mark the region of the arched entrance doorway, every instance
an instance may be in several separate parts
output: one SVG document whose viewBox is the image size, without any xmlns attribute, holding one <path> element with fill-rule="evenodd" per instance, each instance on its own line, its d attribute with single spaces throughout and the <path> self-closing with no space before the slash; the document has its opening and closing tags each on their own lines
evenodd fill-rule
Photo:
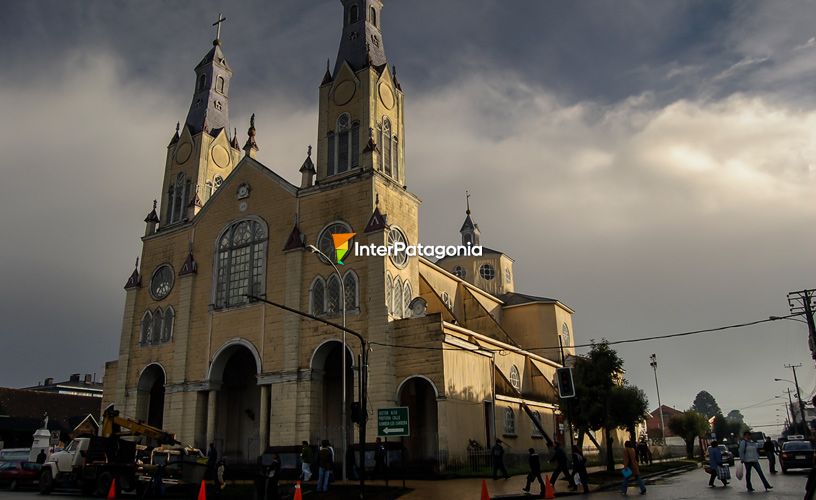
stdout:
<svg viewBox="0 0 816 500">
<path fill-rule="evenodd" d="M 345 452 L 342 448 L 343 427 L 342 422 L 342 342 L 332 340 L 324 343 L 318 347 L 313 355 L 311 364 L 313 376 L 312 380 L 313 386 L 312 390 L 316 419 L 312 426 L 314 438 L 318 440 L 328 439 L 334 447 L 337 454 L 336 462 L 341 462 Z M 353 357 L 347 345 L 346 354 L 346 430 L 347 442 L 351 442 L 353 426 L 351 422 L 351 403 L 355 400 L 354 395 L 355 382 Z"/>
<path fill-rule="evenodd" d="M 431 467 L 435 467 L 438 451 L 438 426 L 437 393 L 435 388 L 428 379 L 418 376 L 414 376 L 404 380 L 398 390 L 400 405 L 409 407 L 410 435 L 403 440 L 406 450 L 406 460 L 414 466 L 426 464 Z"/>
<path fill-rule="evenodd" d="M 232 463 L 254 463 L 260 452 L 260 389 L 256 380 L 259 372 L 257 355 L 253 348 L 242 343 L 235 343 L 224 348 L 216 354 L 210 373 L 210 380 L 214 385 L 220 384 L 217 394 L 215 417 L 215 431 L 214 442 L 221 456 Z"/>
<path fill-rule="evenodd" d="M 136 418 L 154 427 L 162 428 L 163 424 L 163 420 L 166 378 L 164 370 L 159 364 L 150 364 L 143 370 L 138 382 L 137 389 Z"/>
</svg>

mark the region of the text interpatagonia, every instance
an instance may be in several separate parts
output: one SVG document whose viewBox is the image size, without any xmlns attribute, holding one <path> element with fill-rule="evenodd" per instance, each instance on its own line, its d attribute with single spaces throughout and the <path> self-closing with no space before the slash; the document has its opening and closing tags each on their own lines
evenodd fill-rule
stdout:
<svg viewBox="0 0 816 500">
<path fill-rule="evenodd" d="M 390 245 L 378 245 L 374 244 L 364 245 L 355 242 L 353 246 L 354 256 L 381 257 L 404 254 L 410 257 L 420 256 L 425 257 L 433 257 L 439 259 L 444 257 L 465 256 L 482 256 L 482 245 L 425 245 L 421 244 L 409 245 L 404 242 L 396 242 Z"/>
</svg>

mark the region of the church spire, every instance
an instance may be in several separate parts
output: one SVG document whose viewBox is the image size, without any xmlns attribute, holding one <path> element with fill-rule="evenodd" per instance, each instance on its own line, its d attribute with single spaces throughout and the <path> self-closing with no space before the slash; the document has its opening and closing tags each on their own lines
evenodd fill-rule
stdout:
<svg viewBox="0 0 816 500">
<path fill-rule="evenodd" d="M 387 64 L 381 29 L 381 10 L 383 5 L 381 0 L 341 0 L 344 8 L 344 27 L 333 75 L 335 78 L 344 61 L 348 63 L 354 72 L 371 65 L 378 68 Z"/>
<path fill-rule="evenodd" d="M 463 245 L 480 245 L 480 231 L 477 224 L 474 223 L 471 217 L 471 212 L 469 204 L 470 193 L 466 190 L 466 218 L 460 230 Z"/>
<path fill-rule="evenodd" d="M 220 33 L 222 24 L 226 19 L 219 14 L 219 19 L 213 24 L 217 30 L 212 49 L 208 52 L 195 68 L 196 82 L 192 102 L 185 122 L 190 131 L 194 135 L 206 129 L 214 135 L 222 128 L 228 127 L 228 91 L 232 72 L 227 63 L 221 47 Z"/>
</svg>

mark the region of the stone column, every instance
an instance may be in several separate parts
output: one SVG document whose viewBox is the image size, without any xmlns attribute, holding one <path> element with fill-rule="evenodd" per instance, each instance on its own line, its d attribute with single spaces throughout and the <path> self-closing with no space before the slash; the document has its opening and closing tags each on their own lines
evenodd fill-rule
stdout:
<svg viewBox="0 0 816 500">
<path fill-rule="evenodd" d="M 207 446 L 215 441 L 216 421 L 217 395 L 217 391 L 212 389 L 208 392 L 207 411 L 207 421 L 206 436 Z"/>
<path fill-rule="evenodd" d="M 270 443 L 270 428 L 269 424 L 270 404 L 269 398 L 270 390 L 270 385 L 260 385 L 260 427 L 259 431 L 260 441 L 260 452 L 262 453 Z"/>
</svg>

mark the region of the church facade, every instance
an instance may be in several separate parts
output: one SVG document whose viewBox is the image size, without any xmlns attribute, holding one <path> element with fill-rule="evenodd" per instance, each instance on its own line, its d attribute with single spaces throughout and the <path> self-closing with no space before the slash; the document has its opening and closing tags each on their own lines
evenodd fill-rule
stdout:
<svg viewBox="0 0 816 500">
<path fill-rule="evenodd" d="M 123 413 L 175 433 L 181 442 L 203 448 L 212 442 L 229 460 L 253 462 L 263 447 L 329 439 L 338 448 L 345 433 L 350 443 L 356 438 L 356 424 L 342 425 L 343 367 L 345 363 L 347 415 L 358 394 L 360 344 L 349 335 L 344 354 L 340 330 L 256 300 L 256 296 L 339 324 L 344 316 L 346 325 L 366 338 L 370 346 L 368 366 L 368 437 L 376 434 L 376 409 L 405 405 L 410 411 L 410 436 L 403 439 L 411 460 L 440 463 L 465 454 L 471 439 L 487 447 L 498 437 L 517 449 L 542 448 L 547 439 L 565 439 L 553 381 L 563 355 L 573 355 L 572 310 L 557 300 L 516 292 L 512 257 L 486 247 L 480 256 L 449 257 L 436 261 L 400 253 L 384 256 L 347 256 L 336 271 L 307 249 L 308 244 L 334 256 L 333 233 L 356 233 L 352 241 L 361 245 L 418 244 L 420 200 L 405 187 L 411 167 L 405 153 L 405 96 L 394 71 L 388 67 L 381 28 L 382 0 L 342 0 L 343 33 L 334 67 L 327 68 L 319 88 L 319 118 L 315 153 L 309 148 L 303 164 L 275 168 L 300 168 L 301 185 L 291 184 L 259 160 L 260 138 L 253 119 L 244 142 L 230 128 L 228 110 L 231 73 L 220 38 L 195 68 L 194 93 L 187 116 L 168 144 L 160 201 L 147 216 L 140 258 L 127 283 L 118 359 L 106 363 L 103 404 L 115 404 Z M 459 234 L 463 245 L 480 245 L 481 233 L 469 210 Z"/>
</svg>

